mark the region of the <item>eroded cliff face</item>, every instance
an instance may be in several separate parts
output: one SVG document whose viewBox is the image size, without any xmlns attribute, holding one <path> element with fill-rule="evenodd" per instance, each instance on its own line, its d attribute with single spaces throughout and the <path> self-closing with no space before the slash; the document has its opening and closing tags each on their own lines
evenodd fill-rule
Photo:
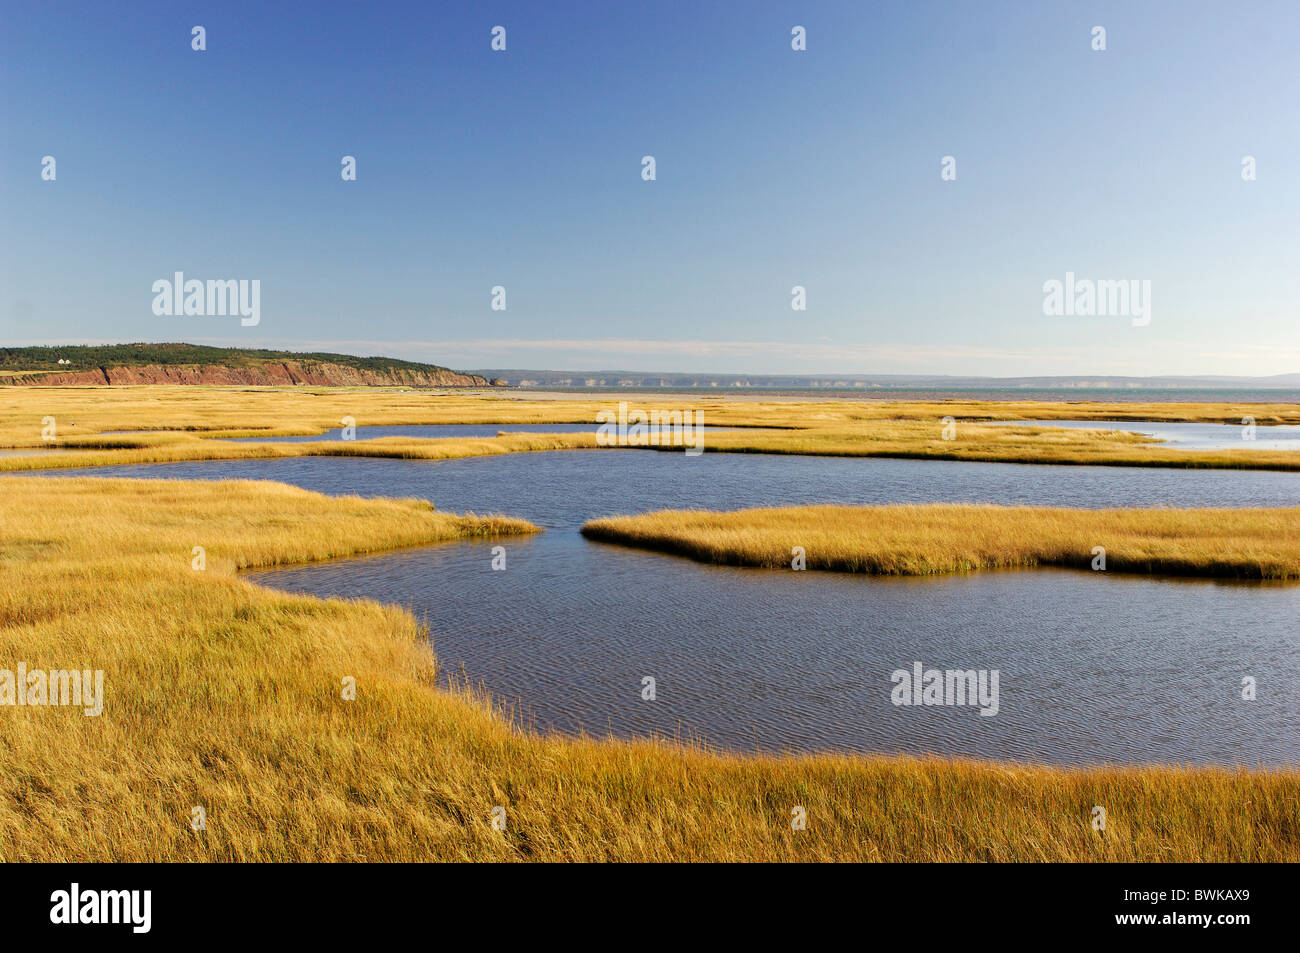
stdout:
<svg viewBox="0 0 1300 953">
<path fill-rule="evenodd" d="M 217 365 L 147 365 L 135 367 L 107 367 L 91 371 L 39 372 L 0 378 L 0 384 L 57 386 L 78 385 L 134 385 L 157 384 L 230 385 L 405 386 L 422 387 L 479 387 L 502 386 L 504 382 L 450 371 L 425 372 L 396 368 L 381 372 L 328 363 L 284 361 L 249 367 L 236 367 Z"/>
</svg>

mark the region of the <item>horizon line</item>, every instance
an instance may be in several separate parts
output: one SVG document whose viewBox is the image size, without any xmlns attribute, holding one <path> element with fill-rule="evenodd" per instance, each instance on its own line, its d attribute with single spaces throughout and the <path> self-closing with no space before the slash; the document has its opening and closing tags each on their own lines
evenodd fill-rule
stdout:
<svg viewBox="0 0 1300 953">
<path fill-rule="evenodd" d="M 28 339 L 21 342 L 0 343 L 0 348 L 128 346 L 135 345 L 155 346 L 178 345 L 216 347 L 229 350 L 262 351 L 306 354 L 327 353 L 342 356 L 429 364 L 468 373 L 501 372 L 547 375 L 600 376 L 622 375 L 652 377 L 685 376 L 725 378 L 800 378 L 860 380 L 879 379 L 912 379 L 1006 381 L 1057 380 L 1144 380 L 1177 381 L 1184 380 L 1263 381 L 1295 377 L 1300 385 L 1300 369 L 1271 374 L 1232 374 L 1210 373 L 1150 374 L 1090 372 L 1070 373 L 1032 373 L 1012 375 L 971 372 L 902 372 L 785 370 L 774 371 L 676 370 L 637 370 L 626 367 L 592 365 L 585 368 L 466 365 L 457 367 L 428 360 L 412 360 L 376 351 L 364 352 L 343 349 L 348 345 L 381 345 L 385 342 L 336 341 L 330 342 L 295 342 L 290 345 L 270 346 L 271 342 L 230 343 L 232 338 L 196 338 L 197 344 L 192 341 L 134 341 L 118 339 Z M 388 346 L 396 350 L 417 346 L 434 347 L 443 342 L 391 342 Z M 766 342 L 750 342 L 754 347 L 785 346 Z M 720 342 L 682 342 L 705 344 Z M 479 342 L 462 341 L 461 345 Z M 575 342 L 552 342 L 557 345 Z"/>
</svg>

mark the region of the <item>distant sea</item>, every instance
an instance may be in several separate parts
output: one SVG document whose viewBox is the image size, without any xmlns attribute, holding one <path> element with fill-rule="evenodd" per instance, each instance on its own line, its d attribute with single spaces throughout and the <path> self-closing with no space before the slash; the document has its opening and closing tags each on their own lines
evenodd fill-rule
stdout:
<svg viewBox="0 0 1300 953">
<path fill-rule="evenodd" d="M 1241 403 L 1300 404 L 1300 389 L 1282 388 L 1237 389 L 1233 388 L 1017 388 L 940 389 L 910 388 L 768 388 L 718 387 L 679 388 L 669 387 L 610 387 L 574 388 L 539 386 L 519 389 L 533 391 L 610 394 L 679 393 L 701 396 L 707 395 L 784 396 L 835 398 L 851 400 L 920 401 L 949 400 L 980 401 L 1037 401 L 1135 403 Z"/>
<path fill-rule="evenodd" d="M 1269 388 L 1247 389 L 1211 388 L 1195 389 L 1153 388 L 1063 388 L 1041 389 L 1023 388 L 947 390 L 943 389 L 877 389 L 848 389 L 835 392 L 836 396 L 853 397 L 862 399 L 911 400 L 952 399 L 957 400 L 1114 402 L 1150 403 L 1163 402 L 1218 403 L 1300 403 L 1300 389 L 1281 389 Z"/>
</svg>

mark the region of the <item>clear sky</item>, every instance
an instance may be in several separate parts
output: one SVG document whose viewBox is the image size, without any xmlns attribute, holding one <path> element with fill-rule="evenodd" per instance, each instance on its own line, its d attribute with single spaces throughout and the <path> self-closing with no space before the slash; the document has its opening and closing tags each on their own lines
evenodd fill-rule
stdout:
<svg viewBox="0 0 1300 953">
<path fill-rule="evenodd" d="M 0 15 L 0 344 L 173 341 L 379 354 L 458 366 L 775 373 L 1132 374 L 1270 374 L 1300 371 L 1300 10 L 1299 2 L 696 2 L 144 3 L 12 3 Z M 259 279 L 262 320 L 253 328 L 227 316 L 155 316 L 152 283 L 178 271 L 197 279 Z M 1080 279 L 1151 281 L 1150 324 L 1113 316 L 1045 316 L 1043 284 L 1072 272 Z M 792 311 L 792 286 L 806 287 L 807 311 Z M 356 181 L 340 178 L 342 156 L 356 156 Z M 493 26 L 506 27 L 506 52 L 491 51 Z M 206 28 L 206 51 L 191 50 L 192 26 Z M 806 27 L 807 50 L 791 50 L 793 26 Z M 956 158 L 956 180 L 941 180 L 941 157 Z M 657 180 L 642 180 L 642 156 L 655 156 Z M 490 308 L 495 285 L 506 287 L 506 311 Z M 42 157 L 55 157 L 56 180 L 42 179 Z M 1256 157 L 1256 180 L 1241 177 L 1245 155 Z M 1106 51 L 1092 50 L 1096 25 L 1106 28 Z"/>
</svg>

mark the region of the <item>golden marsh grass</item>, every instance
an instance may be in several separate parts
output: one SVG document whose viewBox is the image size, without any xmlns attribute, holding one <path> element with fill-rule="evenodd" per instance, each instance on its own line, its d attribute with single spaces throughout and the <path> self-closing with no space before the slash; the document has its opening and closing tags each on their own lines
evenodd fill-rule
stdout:
<svg viewBox="0 0 1300 953">
<path fill-rule="evenodd" d="M 706 433 L 706 452 L 798 454 L 1084 465 L 1277 469 L 1300 470 L 1300 454 L 1283 451 L 1231 450 L 1195 451 L 1162 446 L 1140 435 L 1105 429 L 1106 420 L 1171 420 L 1239 424 L 1247 415 L 1264 425 L 1300 422 L 1300 408 L 1282 404 L 1110 404 L 1095 402 L 883 401 L 677 394 L 552 395 L 516 392 L 410 391 L 390 389 L 143 386 L 139 387 L 9 388 L 0 390 L 0 449 L 35 451 L 30 455 L 0 457 L 0 471 L 109 465 L 339 454 L 428 459 L 552 449 L 590 449 L 598 446 L 591 434 L 518 434 L 492 438 L 412 438 L 272 444 L 227 444 L 215 438 L 322 434 L 350 416 L 359 427 L 434 424 L 497 424 L 506 432 L 512 424 L 589 423 L 624 399 L 634 406 L 700 411 L 706 424 L 733 429 Z M 989 425 L 990 421 L 1031 419 L 1097 419 L 1099 430 Z M 60 453 L 49 453 L 41 431 L 47 416 L 55 419 Z M 951 416 L 956 420 L 956 439 L 942 439 L 942 419 Z"/>
<path fill-rule="evenodd" d="M 1280 861 L 1300 859 L 1300 775 L 1296 771 L 1162 767 L 1055 769 L 1024 765 L 900 757 L 739 757 L 658 741 L 633 742 L 541 736 L 510 726 L 483 699 L 441 689 L 425 633 L 409 612 L 363 600 L 327 600 L 270 591 L 236 577 L 236 568 L 336 557 L 388 547 L 532 530 L 524 521 L 440 514 L 421 501 L 330 498 L 277 484 L 0 477 L 0 610 L 5 666 L 104 669 L 105 712 L 95 719 L 75 709 L 0 707 L 0 859 L 13 861 L 538 860 Z M 1109 813 L 1105 836 L 1090 829 L 1090 811 L 1100 803 Z M 507 807 L 507 829 L 493 831 L 489 818 L 494 805 Z M 807 830 L 791 831 L 792 806 L 807 808 Z M 341 699 L 341 678 L 357 679 L 356 701 Z M 195 545 L 207 547 L 207 570 L 191 569 Z M 195 805 L 206 809 L 206 831 L 189 827 Z"/>
<path fill-rule="evenodd" d="M 1096 546 L 1104 549 L 1106 571 L 1271 580 L 1300 580 L 1300 509 L 1077 509 L 954 504 L 870 506 L 814 506 L 750 509 L 726 512 L 668 511 L 593 520 L 581 529 L 587 538 L 687 556 L 703 562 L 770 568 L 791 568 L 793 547 L 804 547 L 807 568 L 879 575 L 922 575 L 1033 567 L 1092 568 Z"/>
</svg>

